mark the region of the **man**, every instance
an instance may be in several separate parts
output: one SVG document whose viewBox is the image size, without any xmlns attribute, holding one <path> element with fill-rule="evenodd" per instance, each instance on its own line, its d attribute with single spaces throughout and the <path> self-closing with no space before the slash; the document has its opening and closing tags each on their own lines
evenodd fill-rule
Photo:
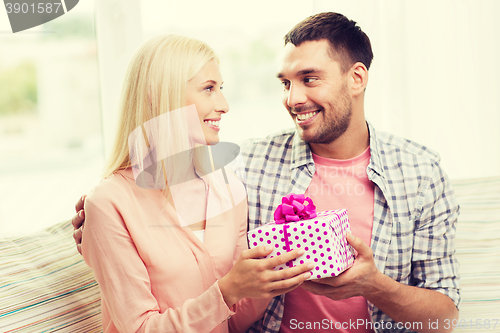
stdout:
<svg viewBox="0 0 500 333">
<path fill-rule="evenodd" d="M 273 211 L 287 193 L 304 193 L 313 199 L 319 211 L 347 207 L 353 234 L 346 239 L 358 252 L 354 265 L 340 276 L 307 282 L 302 287 L 272 300 L 262 319 L 250 328 L 249 332 L 282 332 L 339 330 L 343 332 L 437 332 L 451 331 L 451 320 L 457 318 L 460 299 L 458 288 L 458 263 L 455 257 L 454 235 L 459 208 L 447 177 L 439 166 L 439 155 L 416 143 L 384 133 L 378 133 L 364 118 L 364 94 L 368 78 L 368 71 L 373 57 L 369 39 L 354 22 L 337 13 L 321 13 L 307 18 L 292 29 L 285 37 L 285 48 L 278 76 L 284 87 L 283 103 L 296 124 L 296 130 L 283 132 L 242 146 L 242 164 L 236 171 L 246 184 L 249 204 L 249 230 L 273 220 Z M 74 226 L 78 228 L 84 216 L 74 216 Z M 75 239 L 81 238 L 77 231 Z"/>
</svg>

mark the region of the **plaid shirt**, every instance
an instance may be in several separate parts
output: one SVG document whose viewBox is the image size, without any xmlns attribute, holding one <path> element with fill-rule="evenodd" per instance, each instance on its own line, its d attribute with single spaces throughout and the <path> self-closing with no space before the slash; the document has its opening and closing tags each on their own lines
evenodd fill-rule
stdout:
<svg viewBox="0 0 500 333">
<path fill-rule="evenodd" d="M 436 290 L 450 297 L 458 307 L 460 302 L 458 270 L 458 264 L 455 254 L 455 232 L 459 209 L 449 179 L 440 166 L 438 154 L 414 142 L 385 133 L 379 133 L 369 124 L 371 160 L 366 170 L 368 177 L 374 184 L 374 217 L 371 244 L 377 268 L 386 275 L 403 284 Z M 281 198 L 289 193 L 305 193 L 315 173 L 315 167 L 310 148 L 294 131 L 286 131 L 258 141 L 243 143 L 240 156 L 231 166 L 246 185 L 249 209 L 249 230 L 273 220 L 274 209 L 281 203 Z M 283 315 L 285 295 L 281 295 L 272 300 L 262 319 L 254 324 L 247 332 L 278 332 Z M 384 321 L 397 325 L 392 319 L 368 301 L 368 310 L 374 323 Z M 411 332 L 407 330 L 386 330 L 378 329 L 377 332 Z"/>
</svg>

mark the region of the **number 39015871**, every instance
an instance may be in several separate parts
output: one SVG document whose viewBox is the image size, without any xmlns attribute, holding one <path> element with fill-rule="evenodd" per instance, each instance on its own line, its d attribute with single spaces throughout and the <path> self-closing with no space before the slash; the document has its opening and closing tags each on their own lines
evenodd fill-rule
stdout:
<svg viewBox="0 0 500 333">
<path fill-rule="evenodd" d="M 7 9 L 7 14 L 16 13 L 25 13 L 23 14 L 32 13 L 41 13 L 39 14 L 46 13 L 50 14 L 53 13 L 58 13 L 62 3 L 39 3 L 35 6 L 34 2 L 30 4 L 26 3 L 5 3 L 6 11 Z"/>
</svg>

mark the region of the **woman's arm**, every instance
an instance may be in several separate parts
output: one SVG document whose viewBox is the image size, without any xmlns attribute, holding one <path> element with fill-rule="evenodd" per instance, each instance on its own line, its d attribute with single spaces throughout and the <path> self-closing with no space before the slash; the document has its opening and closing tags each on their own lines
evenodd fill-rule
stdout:
<svg viewBox="0 0 500 333">
<path fill-rule="evenodd" d="M 271 298 L 262 298 L 258 299 L 248 298 L 244 298 L 236 304 L 235 310 L 236 314 L 231 317 L 229 321 L 229 328 L 230 332 L 245 332 L 252 324 L 263 316 L 264 312 L 268 305 Z M 233 263 L 235 263 L 243 251 L 248 249 L 247 233 L 248 223 L 247 221 L 248 207 L 245 199 L 245 217 L 241 223 L 238 236 L 238 242 L 235 250 Z"/>
<path fill-rule="evenodd" d="M 95 198 L 91 195 L 86 199 L 85 206 L 86 218 L 82 246 L 82 250 L 85 260 L 92 268 L 101 290 L 103 305 L 108 309 L 110 318 L 112 322 L 120 332 L 209 332 L 234 313 L 227 307 L 219 288 L 217 282 L 197 298 L 184 301 L 181 307 L 171 308 L 162 313 L 155 297 L 151 292 L 152 288 L 147 268 L 144 263 L 127 229 L 119 212 L 113 204 L 104 198 Z M 165 284 L 164 288 L 177 288 Z"/>
<path fill-rule="evenodd" d="M 93 269 L 101 290 L 103 304 L 108 311 L 112 323 L 120 332 L 167 332 L 171 331 L 194 332 L 209 332 L 235 312 L 230 310 L 232 305 L 245 297 L 268 297 L 287 288 L 296 287 L 308 277 L 301 273 L 310 270 L 306 267 L 297 267 L 277 272 L 272 269 L 278 261 L 289 261 L 301 254 L 294 252 L 270 259 L 257 259 L 265 255 L 264 247 L 243 251 L 232 270 L 225 276 L 213 284 L 198 297 L 184 301 L 180 307 L 172 307 L 161 313 L 159 304 L 151 290 L 165 288 L 182 289 L 187 287 L 174 285 L 152 286 L 146 265 L 142 258 L 148 255 L 147 248 L 137 248 L 123 219 L 122 214 L 108 197 L 90 194 L 85 201 L 86 218 L 82 246 L 82 250 L 85 260 Z M 123 203 L 123 198 L 114 198 L 115 202 Z"/>
</svg>

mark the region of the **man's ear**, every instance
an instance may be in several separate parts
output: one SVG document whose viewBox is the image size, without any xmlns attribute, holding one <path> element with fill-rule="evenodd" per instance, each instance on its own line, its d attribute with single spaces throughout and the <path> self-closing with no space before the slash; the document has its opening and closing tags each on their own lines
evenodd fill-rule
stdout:
<svg viewBox="0 0 500 333">
<path fill-rule="evenodd" d="M 368 70 L 364 64 L 360 62 L 356 62 L 351 68 L 350 73 L 351 86 L 351 90 L 353 97 L 356 97 L 365 91 L 368 80 Z"/>
</svg>

